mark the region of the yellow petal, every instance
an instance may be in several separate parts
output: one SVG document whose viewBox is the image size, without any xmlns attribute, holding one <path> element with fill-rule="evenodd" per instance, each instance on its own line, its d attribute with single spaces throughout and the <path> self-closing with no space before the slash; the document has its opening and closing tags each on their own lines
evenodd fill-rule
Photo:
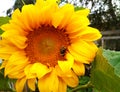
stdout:
<svg viewBox="0 0 120 92">
<path fill-rule="evenodd" d="M 39 79 L 38 83 L 38 87 L 40 92 L 58 92 L 58 87 L 59 81 L 55 71 L 53 70 L 52 72 Z"/>
<path fill-rule="evenodd" d="M 39 16 L 40 20 L 39 18 L 41 26 L 42 24 L 49 25 L 47 24 L 51 25 L 52 18 L 52 14 L 54 14 L 54 13 L 58 8 L 58 3 L 57 5 L 56 0 L 46 0 L 48 1 L 41 0 L 37 0 L 36 3 L 36 7 L 38 8 L 39 14 Z M 38 16 L 38 15 L 37 14 L 37 16 Z"/>
<path fill-rule="evenodd" d="M 25 67 L 24 72 L 25 74 L 27 79 L 30 79 L 38 77 L 37 76 L 37 75 L 30 72 L 30 70 L 33 64 L 29 64 Z"/>
<path fill-rule="evenodd" d="M 71 46 L 68 47 L 70 53 L 71 53 L 75 60 L 79 62 L 89 64 L 89 62 L 91 59 L 85 57 L 75 51 L 71 48 Z"/>
<path fill-rule="evenodd" d="M 13 31 L 6 31 L 6 32 L 2 34 L 2 37 L 6 39 L 11 42 L 19 48 L 22 49 L 26 47 L 27 45 L 25 42 L 27 41 L 27 37 L 15 34 L 14 33 Z M 17 35 L 17 40 L 16 38 Z"/>
<path fill-rule="evenodd" d="M 7 60 L 9 58 L 11 54 L 17 51 L 19 51 L 19 49 L 15 47 L 11 44 L 10 44 L 3 40 L 0 40 L 0 58 Z"/>
<path fill-rule="evenodd" d="M 33 15 L 33 11 L 32 13 L 33 9 L 31 9 L 35 7 L 31 4 L 29 5 L 24 5 L 22 8 L 21 16 L 22 20 L 23 23 L 26 28 L 26 30 L 33 31 L 33 29 L 35 25 L 34 20 L 33 19 L 35 18 L 31 19 L 33 18 L 31 17 L 35 17 L 31 15 Z M 35 9 L 34 8 L 34 10 L 35 10 Z"/>
<path fill-rule="evenodd" d="M 19 26 L 15 24 L 11 23 L 12 24 L 8 23 L 3 25 L 2 24 L 1 29 L 5 31 L 10 31 L 8 33 L 10 34 L 11 33 L 15 35 L 16 34 L 25 35 L 25 37 L 28 33 L 25 31 Z M 5 32 L 4 31 L 4 33 L 5 33 Z"/>
<path fill-rule="evenodd" d="M 81 15 L 78 16 L 77 14 L 73 14 L 71 17 L 71 18 L 68 25 L 67 25 L 66 29 L 67 33 L 81 32 L 83 28 L 88 26 L 90 24 L 89 19 L 85 16 L 79 16 Z"/>
<path fill-rule="evenodd" d="M 52 13 L 53 15 L 55 11 L 58 10 L 58 5 L 55 3 L 51 4 L 49 4 L 41 9 L 40 14 L 39 15 L 41 16 L 39 16 L 41 20 L 40 24 L 42 24 L 49 25 L 47 24 L 51 25 L 52 19 Z"/>
<path fill-rule="evenodd" d="M 5 67 L 5 76 L 11 74 L 11 73 L 17 74 L 22 71 L 23 71 L 24 66 L 16 66 L 10 65 L 12 66 L 7 67 L 9 66 Z M 15 74 L 14 76 L 16 76 Z M 23 76 L 22 74 L 21 76 Z M 12 74 L 12 75 L 13 75 L 14 74 Z"/>
<path fill-rule="evenodd" d="M 36 4 L 36 6 L 41 8 L 45 5 L 45 1 L 43 0 L 36 0 L 35 6 Z"/>
<path fill-rule="evenodd" d="M 19 92 L 23 92 L 23 89 L 26 82 L 26 78 L 21 78 L 23 79 L 18 79 L 15 85 L 16 87 L 16 91 Z"/>
<path fill-rule="evenodd" d="M 12 72 L 12 75 L 17 76 L 14 74 L 16 74 L 20 73 L 24 71 L 24 69 L 29 62 L 28 63 L 28 59 L 25 55 L 24 57 L 24 53 L 22 52 L 17 52 L 13 54 L 9 59 L 6 65 L 5 70 L 5 76 L 11 74 Z M 18 77 L 24 76 L 24 74 L 20 76 Z M 20 55 L 21 55 L 21 56 L 20 57 Z"/>
<path fill-rule="evenodd" d="M 67 72 L 63 72 L 59 66 L 57 65 L 56 64 L 55 69 L 57 76 L 62 77 L 70 77 L 71 75 L 71 69 Z"/>
<path fill-rule="evenodd" d="M 9 31 L 5 31 L 1 36 L 3 37 L 1 38 L 6 38 L 12 36 L 12 34 L 15 35 L 20 35 L 20 33 L 17 29 L 17 31 L 13 29 L 10 30 L 9 28 Z M 6 29 L 7 29 L 7 28 L 6 27 Z M 22 36 L 22 35 L 21 34 L 21 36 Z"/>
<path fill-rule="evenodd" d="M 78 76 L 86 74 L 85 73 L 85 67 L 83 63 L 75 62 L 74 63 L 72 68 L 73 70 Z"/>
<path fill-rule="evenodd" d="M 67 77 L 62 77 L 62 78 L 68 86 L 72 87 L 76 87 L 77 86 L 79 82 L 78 78 L 72 70 L 71 69 L 70 75 Z"/>
<path fill-rule="evenodd" d="M 46 0 L 48 4 L 52 4 L 57 2 L 59 0 Z"/>
<path fill-rule="evenodd" d="M 66 59 L 68 60 L 64 61 L 58 61 L 58 64 L 62 71 L 65 72 L 69 71 L 71 69 L 74 62 L 74 60 L 73 56 L 69 53 L 66 54 Z"/>
<path fill-rule="evenodd" d="M 19 79 L 25 76 L 25 75 L 24 71 L 20 70 L 17 71 L 19 72 L 14 72 L 9 74 L 8 77 L 12 79 Z"/>
<path fill-rule="evenodd" d="M 67 90 L 67 86 L 65 82 L 60 78 L 59 79 L 59 83 L 58 92 L 66 92 Z"/>
<path fill-rule="evenodd" d="M 77 41 L 71 44 L 71 46 L 69 46 L 69 51 L 73 51 L 76 52 L 78 55 L 83 56 L 81 58 L 79 58 L 79 62 L 80 60 L 84 60 L 84 58 L 86 58 L 85 61 L 88 60 L 90 62 L 93 61 L 94 57 L 95 57 L 97 50 L 98 49 L 97 46 L 93 42 L 86 42 L 81 40 Z M 74 54 L 71 52 L 72 55 Z M 75 55 L 74 55 L 75 56 Z M 82 58 L 83 57 L 83 58 Z"/>
<path fill-rule="evenodd" d="M 13 12 L 12 17 L 12 18 L 9 22 L 19 26 L 21 28 L 25 30 L 27 29 L 26 26 L 24 26 L 23 20 L 21 16 L 21 13 L 19 9 L 17 9 Z"/>
<path fill-rule="evenodd" d="M 21 15 L 22 13 L 23 23 L 24 23 L 26 27 L 28 27 L 29 30 L 30 28 L 29 32 L 31 30 L 32 31 L 35 27 L 36 29 L 40 26 L 39 21 L 40 19 L 39 14 L 38 10 L 39 12 L 38 7 L 37 9 L 34 5 L 30 4 L 31 5 L 27 5 L 23 6 L 22 11 Z"/>
<path fill-rule="evenodd" d="M 83 10 L 79 10 L 75 12 L 77 15 L 82 16 L 86 16 L 87 17 L 90 12 L 90 10 L 88 9 L 81 9 Z"/>
<path fill-rule="evenodd" d="M 1 29 L 5 31 L 9 29 L 9 27 L 8 29 L 9 23 L 7 23 L 1 26 L 0 27 Z"/>
<path fill-rule="evenodd" d="M 84 30 L 77 33 L 77 34 L 70 37 L 70 38 L 74 38 L 79 39 L 77 38 L 78 36 L 80 40 L 81 39 L 88 41 L 94 41 L 101 38 L 102 35 L 101 34 L 97 29 L 91 27 L 87 27 L 81 30 Z"/>
<path fill-rule="evenodd" d="M 1 54 L 0 52 L 0 58 L 5 59 L 3 60 L 8 60 L 10 56 L 10 54 L 3 54 L 5 53 Z"/>
<path fill-rule="evenodd" d="M 44 77 L 43 76 L 51 71 L 51 69 L 50 69 L 46 66 L 40 63 L 34 63 L 30 70 L 31 73 L 36 74 L 38 78 Z"/>
<path fill-rule="evenodd" d="M 65 15 L 64 16 L 64 17 L 61 22 L 59 26 L 59 28 L 65 28 L 69 23 L 69 21 L 71 17 L 74 12 L 74 6 L 70 4 L 67 4 L 61 7 L 60 8 L 59 12 Z M 67 16 L 66 17 L 66 15 L 67 15 Z"/>
<path fill-rule="evenodd" d="M 28 64 L 29 63 L 28 58 L 27 56 L 26 58 L 26 53 L 23 51 L 18 51 L 14 53 L 13 53 L 9 59 L 8 61 L 10 64 L 8 66 L 12 64 L 13 65 L 17 65 Z"/>
<path fill-rule="evenodd" d="M 19 17 L 20 17 L 21 13 L 19 9 L 17 9 L 13 12 L 12 16 L 12 20 L 13 18 L 16 19 Z"/>
<path fill-rule="evenodd" d="M 12 14 L 12 20 L 9 21 L 10 22 L 10 24 L 13 24 L 18 26 L 23 29 L 24 31 L 32 31 L 33 30 L 32 27 L 29 24 L 28 22 L 30 22 L 27 20 L 29 17 L 27 17 L 28 15 L 27 15 L 27 11 L 26 12 L 20 12 L 20 10 L 19 9 L 17 9 L 13 12 L 13 14 Z M 22 11 L 23 11 L 23 8 L 26 7 L 27 5 L 25 5 L 22 7 Z M 31 15 L 31 14 L 30 15 Z M 26 17 L 27 17 L 27 18 Z"/>
<path fill-rule="evenodd" d="M 40 63 L 33 63 L 35 64 L 31 64 L 27 65 L 24 71 L 25 71 L 26 76 L 28 79 L 37 77 L 38 78 L 44 77 L 43 76 L 51 71 L 51 69 L 44 65 Z"/>
<path fill-rule="evenodd" d="M 52 14 L 52 24 L 56 29 L 58 27 L 64 17 L 64 14 L 63 14 L 59 12 L 54 12 L 56 13 Z"/>
<path fill-rule="evenodd" d="M 47 1 L 41 0 L 36 0 L 36 4 L 35 5 L 40 8 L 45 7 L 45 6 L 54 4 L 59 0 L 45 0 Z"/>
<path fill-rule="evenodd" d="M 7 45 L 5 44 L 10 45 L 12 44 L 9 42 L 9 41 L 5 39 L 1 36 L 0 37 L 1 39 L 2 37 L 2 41 L 0 38 L 0 47 L 5 47 Z"/>
<path fill-rule="evenodd" d="M 35 91 L 35 86 L 36 78 L 32 79 L 28 79 L 27 82 L 29 88 L 33 91 Z"/>
</svg>

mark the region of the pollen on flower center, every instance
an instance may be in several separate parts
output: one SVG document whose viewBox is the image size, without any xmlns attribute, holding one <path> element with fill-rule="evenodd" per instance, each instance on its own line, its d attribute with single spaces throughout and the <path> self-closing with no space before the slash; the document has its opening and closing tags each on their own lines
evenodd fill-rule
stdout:
<svg viewBox="0 0 120 92">
<path fill-rule="evenodd" d="M 66 47 L 70 44 L 68 36 L 63 30 L 59 30 L 53 27 L 45 26 L 40 27 L 39 29 L 32 31 L 31 30 L 27 36 L 28 40 L 27 39 L 27 44 L 28 44 L 26 48 L 25 47 L 26 54 L 29 58 L 29 59 L 32 63 L 37 62 L 41 62 L 41 63 L 46 65 L 49 66 L 54 66 L 56 65 L 58 60 L 63 60 L 65 59 L 60 50 L 63 48 L 68 48 Z"/>
</svg>

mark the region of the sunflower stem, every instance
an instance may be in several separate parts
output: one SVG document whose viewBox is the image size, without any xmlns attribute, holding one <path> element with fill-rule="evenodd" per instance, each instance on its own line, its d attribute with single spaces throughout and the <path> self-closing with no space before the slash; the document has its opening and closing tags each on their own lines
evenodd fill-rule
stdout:
<svg viewBox="0 0 120 92">
<path fill-rule="evenodd" d="M 84 89 L 93 87 L 92 83 L 89 81 L 88 83 L 84 85 L 80 85 L 77 87 L 71 90 L 70 92 L 75 92 L 81 89 Z"/>
</svg>

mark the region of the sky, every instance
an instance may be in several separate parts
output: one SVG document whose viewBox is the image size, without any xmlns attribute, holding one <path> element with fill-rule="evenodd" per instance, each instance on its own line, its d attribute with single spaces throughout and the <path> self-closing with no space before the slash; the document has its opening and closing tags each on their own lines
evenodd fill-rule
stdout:
<svg viewBox="0 0 120 92">
<path fill-rule="evenodd" d="M 14 4 L 15 0 L 0 0 L 0 16 L 6 16 L 6 10 L 10 9 Z"/>
<path fill-rule="evenodd" d="M 12 8 L 12 7 L 14 4 L 15 0 L 0 0 L 0 16 L 6 16 L 6 12 L 8 9 Z M 113 3 L 119 4 L 118 7 L 120 7 L 119 1 L 120 0 L 112 0 L 112 4 Z M 72 3 L 72 2 L 76 1 L 77 5 L 81 5 L 80 4 L 79 2 L 78 4 L 79 0 L 67 0 Z M 91 1 L 87 7 L 88 8 L 90 9 L 91 7 Z M 98 6 L 99 6 L 99 5 L 98 4 Z"/>
</svg>

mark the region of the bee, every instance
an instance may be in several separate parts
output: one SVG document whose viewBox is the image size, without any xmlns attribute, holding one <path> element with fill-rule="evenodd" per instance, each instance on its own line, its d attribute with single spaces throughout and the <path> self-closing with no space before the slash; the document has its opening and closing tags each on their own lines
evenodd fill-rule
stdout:
<svg viewBox="0 0 120 92">
<path fill-rule="evenodd" d="M 65 55 L 67 48 L 65 47 L 61 47 L 60 50 L 60 55 L 63 56 Z"/>
</svg>

